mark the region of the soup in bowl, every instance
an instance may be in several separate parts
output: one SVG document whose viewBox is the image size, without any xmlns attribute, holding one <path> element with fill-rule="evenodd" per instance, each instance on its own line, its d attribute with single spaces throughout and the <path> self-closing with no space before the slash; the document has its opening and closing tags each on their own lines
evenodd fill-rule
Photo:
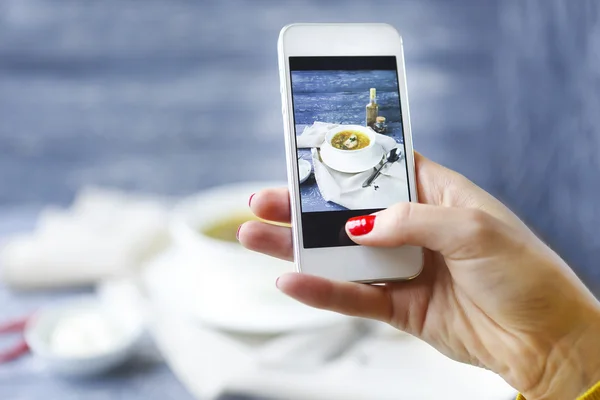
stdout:
<svg viewBox="0 0 600 400">
<path fill-rule="evenodd" d="M 348 154 L 354 154 L 363 152 L 368 149 L 372 148 L 375 143 L 375 132 L 368 128 L 358 125 L 343 125 L 328 132 L 324 141 L 334 150 Z"/>
</svg>

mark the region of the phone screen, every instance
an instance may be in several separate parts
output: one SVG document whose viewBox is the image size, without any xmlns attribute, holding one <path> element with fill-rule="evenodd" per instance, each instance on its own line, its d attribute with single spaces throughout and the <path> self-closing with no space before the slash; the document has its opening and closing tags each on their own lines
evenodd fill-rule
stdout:
<svg viewBox="0 0 600 400">
<path fill-rule="evenodd" d="M 345 233 L 345 223 L 349 218 L 372 213 L 387 208 L 395 203 L 410 201 L 406 153 L 396 56 L 368 56 L 364 57 L 289 57 L 291 78 L 293 114 L 295 130 L 303 244 L 306 249 L 355 245 Z"/>
</svg>

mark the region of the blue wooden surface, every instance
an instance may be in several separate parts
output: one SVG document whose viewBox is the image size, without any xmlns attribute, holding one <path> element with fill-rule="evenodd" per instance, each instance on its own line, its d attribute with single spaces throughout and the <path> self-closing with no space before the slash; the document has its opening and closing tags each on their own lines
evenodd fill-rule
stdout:
<svg viewBox="0 0 600 400">
<path fill-rule="evenodd" d="M 217 1 L 187 2 L 166 0 L 85 2 L 72 0 L 5 0 L 0 3 L 0 232 L 9 233 L 31 228 L 37 211 L 47 204 L 67 205 L 82 185 L 96 184 L 183 196 L 217 184 L 254 179 L 286 179 L 275 46 L 280 26 L 297 21 L 377 21 L 393 23 L 404 35 L 414 144 L 420 152 L 468 176 L 511 206 L 572 264 L 594 289 L 600 280 L 600 271 L 596 266 L 600 254 L 599 159 L 600 139 L 600 62 L 598 58 L 600 6 L 596 0 L 419 1 L 383 0 L 374 3 L 346 0 L 289 2 L 255 1 Z M 0 368 L 0 399 L 186 399 L 181 387 L 164 365 L 139 366 L 105 380 L 69 384 L 40 375 L 35 365 L 24 360 Z M 0 288 L 1 317 L 19 315 L 56 298 L 57 294 L 16 295 Z"/>
<path fill-rule="evenodd" d="M 309 126 L 316 122 L 362 125 L 366 125 L 366 106 L 369 102 L 369 88 L 377 88 L 377 102 L 379 106 L 379 115 L 385 117 L 388 128 L 386 135 L 392 137 L 399 143 L 403 143 L 402 120 L 398 90 L 398 83 L 396 71 L 293 71 L 292 76 L 292 88 L 294 96 L 294 113 L 296 125 L 296 135 L 302 135 L 305 126 Z M 300 185 L 301 204 L 303 212 L 335 211 L 347 209 L 335 203 L 325 201 L 321 195 L 313 173 L 306 182 Z M 308 161 L 313 165 L 310 149 L 298 149 L 298 156 Z"/>
</svg>

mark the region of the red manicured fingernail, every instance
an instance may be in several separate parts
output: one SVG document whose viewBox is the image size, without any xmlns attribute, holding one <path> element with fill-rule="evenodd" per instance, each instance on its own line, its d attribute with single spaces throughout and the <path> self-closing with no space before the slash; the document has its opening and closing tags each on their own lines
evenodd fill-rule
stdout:
<svg viewBox="0 0 600 400">
<path fill-rule="evenodd" d="M 350 233 L 354 236 L 359 236 L 367 234 L 373 229 L 375 219 L 375 215 L 369 215 L 365 216 L 361 216 L 352 218 L 347 221 L 347 227 Z"/>
<path fill-rule="evenodd" d="M 249 208 L 251 205 L 252 198 L 254 197 L 256 193 L 253 193 L 249 198 L 248 203 Z"/>
<path fill-rule="evenodd" d="M 236 232 L 236 238 L 239 242 L 239 233 L 243 224 L 241 224 L 238 228 Z"/>
</svg>

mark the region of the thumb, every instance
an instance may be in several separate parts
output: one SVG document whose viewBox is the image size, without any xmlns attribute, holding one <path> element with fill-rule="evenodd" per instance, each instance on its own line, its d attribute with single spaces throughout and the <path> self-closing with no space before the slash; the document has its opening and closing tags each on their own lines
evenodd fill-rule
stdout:
<svg viewBox="0 0 600 400">
<path fill-rule="evenodd" d="M 353 241 L 363 245 L 385 247 L 393 247 L 407 245 L 424 247 L 441 253 L 445 256 L 455 255 L 460 249 L 480 247 L 476 243 L 483 243 L 492 236 L 496 234 L 499 221 L 485 212 L 477 209 L 471 209 L 436 206 L 414 203 L 399 203 L 389 208 L 374 214 L 356 217 L 349 220 L 346 224 L 346 231 Z"/>
</svg>

